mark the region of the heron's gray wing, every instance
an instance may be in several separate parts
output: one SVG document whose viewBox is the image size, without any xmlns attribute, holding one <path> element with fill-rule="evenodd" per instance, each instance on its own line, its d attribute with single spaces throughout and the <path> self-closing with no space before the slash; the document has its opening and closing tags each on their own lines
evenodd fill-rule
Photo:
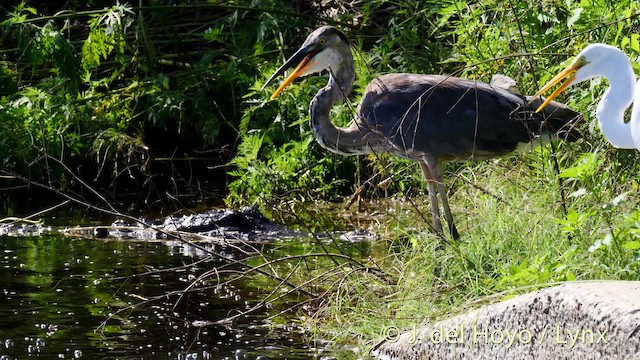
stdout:
<svg viewBox="0 0 640 360">
<path fill-rule="evenodd" d="M 369 127 L 384 135 L 395 148 L 409 158 L 420 157 L 426 152 L 440 158 L 468 157 L 482 153 L 505 154 L 515 149 L 519 142 L 529 142 L 532 136 L 523 125 L 510 120 L 509 114 L 517 107 L 518 97 L 512 94 L 501 96 L 494 90 L 487 90 L 483 84 L 457 78 L 428 75 L 402 74 L 392 74 L 376 78 L 368 88 L 362 103 L 361 115 Z"/>
<path fill-rule="evenodd" d="M 499 74 L 494 74 L 489 84 L 491 87 L 506 90 L 512 93 L 517 94 L 521 94 L 519 89 L 515 80 L 505 75 Z"/>
<path fill-rule="evenodd" d="M 469 158 L 482 159 L 509 154 L 517 148 L 519 144 L 528 144 L 539 136 L 542 130 L 543 117 L 535 114 L 524 97 L 501 88 L 494 88 L 487 84 L 470 80 L 436 75 L 392 74 L 379 77 L 372 81 L 366 91 L 359 109 L 359 116 L 364 125 L 386 137 L 395 150 L 394 154 L 418 160 L 425 152 L 445 160 L 464 160 Z M 520 111 L 530 115 L 525 118 L 514 116 L 513 111 Z"/>
</svg>

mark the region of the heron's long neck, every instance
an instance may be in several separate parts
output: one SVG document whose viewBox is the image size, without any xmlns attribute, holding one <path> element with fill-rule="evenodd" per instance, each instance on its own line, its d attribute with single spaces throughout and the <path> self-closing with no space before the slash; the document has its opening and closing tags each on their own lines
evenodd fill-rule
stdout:
<svg viewBox="0 0 640 360">
<path fill-rule="evenodd" d="M 350 49 L 341 66 L 335 67 L 330 70 L 329 81 L 327 85 L 317 93 L 310 104 L 310 124 L 315 137 L 321 146 L 335 153 L 346 155 L 352 155 L 365 154 L 371 151 L 368 144 L 364 140 L 365 137 L 355 122 L 348 128 L 339 128 L 334 125 L 329 118 L 330 110 L 335 103 L 345 100 L 351 91 L 355 78 L 352 55 Z"/>
<path fill-rule="evenodd" d="M 619 148 L 636 148 L 640 150 L 640 134 L 638 134 L 638 123 L 640 120 L 640 98 L 636 97 L 637 101 L 634 101 L 634 96 L 635 76 L 630 61 L 624 56 L 617 57 L 602 69 L 602 75 L 610 81 L 610 86 L 606 91 L 598 105 L 596 114 L 602 133 L 613 146 Z M 630 105 L 634 102 L 631 119 L 630 124 L 624 123 L 624 117 L 625 111 Z M 640 96 L 640 88 L 635 90 Z"/>
</svg>

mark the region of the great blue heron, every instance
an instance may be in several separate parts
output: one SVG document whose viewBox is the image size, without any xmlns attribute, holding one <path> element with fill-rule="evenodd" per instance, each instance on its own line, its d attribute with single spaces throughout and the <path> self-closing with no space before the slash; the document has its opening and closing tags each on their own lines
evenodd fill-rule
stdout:
<svg viewBox="0 0 640 360">
<path fill-rule="evenodd" d="M 285 87 L 298 77 L 327 70 L 329 74 L 328 84 L 317 93 L 310 104 L 310 126 L 319 144 L 332 152 L 344 155 L 356 155 L 377 152 L 386 152 L 418 162 L 427 182 L 433 218 L 433 227 L 439 233 L 443 232 L 435 187 L 440 196 L 446 220 L 453 238 L 459 238 L 449 206 L 443 180 L 440 164 L 447 161 L 483 160 L 520 153 L 551 138 L 561 136 L 572 142 L 582 135 L 572 126 L 581 116 L 560 103 L 550 103 L 543 114 L 533 114 L 534 107 L 528 103 L 529 98 L 509 90 L 507 86 L 494 86 L 476 81 L 448 76 L 401 73 L 382 75 L 370 82 L 364 93 L 353 122 L 347 128 L 338 128 L 328 119 L 332 105 L 345 99 L 351 91 L 355 77 L 353 58 L 348 37 L 332 26 L 323 26 L 312 32 L 297 51 L 268 79 L 263 88 L 292 66 L 297 66 L 270 98 L 275 99 Z"/>
<path fill-rule="evenodd" d="M 555 98 L 565 89 L 570 86 L 595 77 L 604 77 L 609 80 L 610 86 L 604 94 L 597 107 L 596 115 L 601 131 L 607 140 L 616 148 L 635 149 L 640 150 L 640 80 L 636 85 L 636 78 L 630 61 L 620 49 L 606 44 L 591 44 L 581 51 L 571 63 L 571 64 L 541 88 L 536 96 L 541 94 L 568 76 L 567 80 L 547 98 L 545 102 L 540 105 L 537 111 L 540 111 L 546 107 L 548 102 Z M 626 109 L 634 102 L 629 123 L 624 123 L 624 114 Z"/>
</svg>

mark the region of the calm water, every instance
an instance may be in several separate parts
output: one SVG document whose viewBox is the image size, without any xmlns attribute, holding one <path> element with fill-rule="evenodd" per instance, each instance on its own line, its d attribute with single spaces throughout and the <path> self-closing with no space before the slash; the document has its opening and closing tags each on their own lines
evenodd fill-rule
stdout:
<svg viewBox="0 0 640 360">
<path fill-rule="evenodd" d="M 263 310 L 228 326 L 193 327 L 193 320 L 216 321 L 259 302 L 258 290 L 246 284 L 241 288 L 213 289 L 190 294 L 174 308 L 177 298 L 165 298 L 132 309 L 128 307 L 155 296 L 186 288 L 196 276 L 219 265 L 216 261 L 185 255 L 183 248 L 160 243 L 93 240 L 55 236 L 37 237 L 0 237 L 0 353 L 1 359 L 21 359 L 34 357 L 50 359 L 216 359 L 233 358 L 238 349 L 247 352 L 247 360 L 262 355 L 270 359 L 307 359 L 318 355 L 297 332 L 282 326 L 268 326 L 267 316 L 276 310 Z M 200 260 L 196 266 L 182 267 Z M 109 319 L 109 314 L 125 310 Z M 158 270 L 180 268 L 163 272 Z"/>
</svg>

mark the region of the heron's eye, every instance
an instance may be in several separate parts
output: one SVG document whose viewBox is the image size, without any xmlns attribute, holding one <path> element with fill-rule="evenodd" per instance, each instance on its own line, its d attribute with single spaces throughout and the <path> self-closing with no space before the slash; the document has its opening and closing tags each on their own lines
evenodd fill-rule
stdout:
<svg viewBox="0 0 640 360">
<path fill-rule="evenodd" d="M 326 42 L 325 38 L 321 38 L 318 40 L 318 44 L 320 45 L 324 45 Z"/>
</svg>

